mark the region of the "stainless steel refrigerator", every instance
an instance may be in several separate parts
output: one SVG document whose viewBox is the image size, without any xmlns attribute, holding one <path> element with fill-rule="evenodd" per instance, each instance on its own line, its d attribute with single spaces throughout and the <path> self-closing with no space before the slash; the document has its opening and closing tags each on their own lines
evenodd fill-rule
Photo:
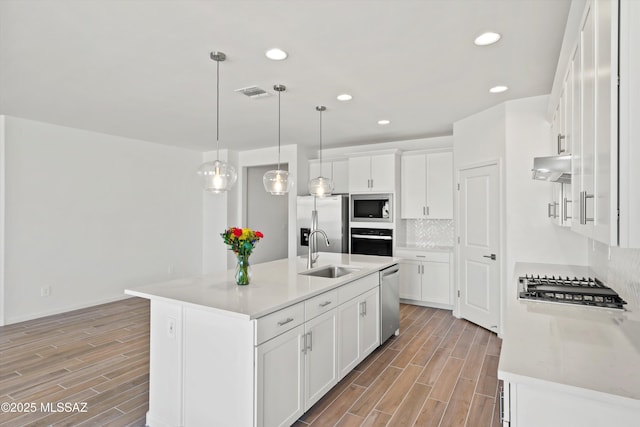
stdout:
<svg viewBox="0 0 640 427">
<path fill-rule="evenodd" d="M 322 230 L 326 233 L 331 245 L 327 246 L 322 238 L 315 239 L 318 251 L 325 252 L 348 253 L 348 211 L 349 207 L 348 200 L 348 195 L 335 195 L 322 198 L 317 198 L 313 196 L 298 196 L 297 203 L 297 251 L 298 255 L 306 255 L 308 251 L 308 235 L 312 227 L 312 213 L 314 206 L 317 213 L 317 228 Z"/>
</svg>

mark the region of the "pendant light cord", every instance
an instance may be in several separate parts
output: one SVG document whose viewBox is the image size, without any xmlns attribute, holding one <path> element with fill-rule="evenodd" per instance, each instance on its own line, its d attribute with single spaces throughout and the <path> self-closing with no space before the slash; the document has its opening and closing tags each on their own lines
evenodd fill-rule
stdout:
<svg viewBox="0 0 640 427">
<path fill-rule="evenodd" d="M 281 129 L 281 91 L 278 91 L 278 161 L 277 170 L 280 170 L 280 159 Z"/>
<path fill-rule="evenodd" d="M 220 61 L 216 61 L 217 69 L 217 74 L 216 97 L 216 139 L 217 157 L 218 162 L 219 160 L 219 94 L 220 90 L 219 88 L 220 82 L 219 73 Z"/>
<path fill-rule="evenodd" d="M 321 109 L 320 111 L 320 118 L 319 122 L 320 126 L 320 130 L 319 134 L 320 138 L 320 173 L 322 177 L 322 160 L 323 162 L 322 153 L 322 115 L 323 111 Z"/>
</svg>

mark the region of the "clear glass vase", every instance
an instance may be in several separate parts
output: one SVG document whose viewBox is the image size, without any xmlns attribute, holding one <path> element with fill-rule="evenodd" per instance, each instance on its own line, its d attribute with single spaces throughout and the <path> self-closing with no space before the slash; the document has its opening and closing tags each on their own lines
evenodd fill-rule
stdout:
<svg viewBox="0 0 640 427">
<path fill-rule="evenodd" d="M 249 254 L 237 254 L 237 262 L 235 276 L 237 286 L 238 285 L 248 285 L 250 282 L 251 273 L 249 259 Z"/>
</svg>

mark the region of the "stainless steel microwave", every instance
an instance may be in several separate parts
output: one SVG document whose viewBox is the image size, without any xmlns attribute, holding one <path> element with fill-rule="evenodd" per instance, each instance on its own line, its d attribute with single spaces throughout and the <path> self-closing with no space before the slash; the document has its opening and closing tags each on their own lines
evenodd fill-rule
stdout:
<svg viewBox="0 0 640 427">
<path fill-rule="evenodd" d="M 362 194 L 360 195 L 351 195 L 351 222 L 392 222 L 392 194 Z"/>
</svg>

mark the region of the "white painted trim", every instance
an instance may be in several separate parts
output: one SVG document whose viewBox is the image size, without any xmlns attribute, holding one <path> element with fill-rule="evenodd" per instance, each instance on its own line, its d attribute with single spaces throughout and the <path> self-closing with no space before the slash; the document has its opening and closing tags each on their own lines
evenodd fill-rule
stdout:
<svg viewBox="0 0 640 427">
<path fill-rule="evenodd" d="M 5 312 L 4 308 L 5 304 L 5 219 L 5 170 L 6 164 L 5 141 L 5 116 L 0 114 L 0 326 L 5 326 Z"/>
<path fill-rule="evenodd" d="M 8 318 L 6 324 L 8 325 L 27 321 L 58 314 L 65 313 L 76 310 L 83 309 L 95 306 L 127 299 L 132 297 L 128 295 L 123 295 L 115 297 L 106 298 L 84 302 L 80 304 L 74 304 L 57 308 L 54 310 L 48 310 L 35 313 L 30 313 L 26 315 Z"/>
</svg>

